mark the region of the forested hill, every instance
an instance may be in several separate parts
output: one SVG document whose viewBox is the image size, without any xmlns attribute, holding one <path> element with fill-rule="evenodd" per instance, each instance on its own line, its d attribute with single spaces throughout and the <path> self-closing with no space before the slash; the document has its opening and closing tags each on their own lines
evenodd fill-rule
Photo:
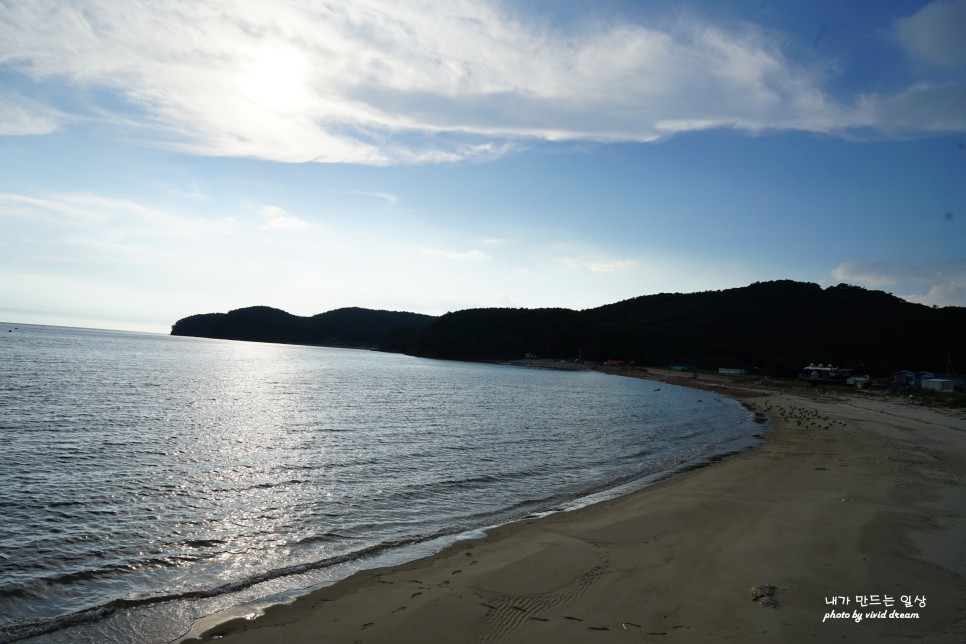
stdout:
<svg viewBox="0 0 966 644">
<path fill-rule="evenodd" d="M 172 328 L 171 335 L 282 343 L 350 347 L 376 347 L 384 343 L 408 343 L 412 332 L 432 321 L 434 317 L 415 313 L 374 310 L 353 307 L 339 309 L 309 317 L 297 316 L 278 309 L 264 306 L 256 306 L 224 312 L 193 315 L 177 321 Z"/>
<path fill-rule="evenodd" d="M 808 363 L 830 363 L 882 376 L 901 369 L 946 373 L 947 364 L 966 366 L 966 307 L 933 308 L 908 302 L 891 295 L 844 284 L 823 289 L 819 285 L 789 281 L 775 281 L 719 291 L 649 295 L 583 311 L 564 309 L 469 309 L 435 317 L 411 313 L 344 308 L 310 317 L 299 317 L 274 308 L 254 307 L 223 313 L 195 315 L 175 323 L 171 334 L 242 340 L 334 346 L 369 347 L 427 357 L 475 360 L 519 359 L 530 353 L 543 358 L 632 361 L 642 365 L 690 365 L 710 369 L 721 367 L 745 368 L 749 373 L 794 376 Z"/>
<path fill-rule="evenodd" d="M 513 359 L 528 353 L 547 358 L 633 361 L 645 365 L 685 364 L 704 368 L 733 367 L 747 369 L 751 374 L 794 375 L 809 363 L 829 363 L 882 375 L 900 369 L 946 372 L 947 358 L 955 365 L 966 365 L 966 307 L 933 308 L 911 303 L 888 294 L 847 285 L 825 288 L 812 284 L 777 280 L 723 291 L 650 295 L 579 312 L 566 309 L 474 309 L 445 314 L 418 331 L 404 351 L 419 356 L 467 359 Z"/>
</svg>

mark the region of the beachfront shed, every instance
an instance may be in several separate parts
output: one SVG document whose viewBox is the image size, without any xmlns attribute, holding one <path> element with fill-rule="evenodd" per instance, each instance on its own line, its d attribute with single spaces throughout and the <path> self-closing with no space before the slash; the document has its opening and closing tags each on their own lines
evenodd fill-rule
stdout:
<svg viewBox="0 0 966 644">
<path fill-rule="evenodd" d="M 937 374 L 927 371 L 915 372 L 904 370 L 895 373 L 892 379 L 893 384 L 932 390 L 935 391 L 949 391 L 966 389 L 966 377 L 953 374 Z M 931 381 L 948 381 L 948 385 L 944 383 L 936 384 Z"/>
<path fill-rule="evenodd" d="M 915 373 L 907 370 L 903 370 L 896 373 L 893 380 L 893 383 L 899 385 L 913 385 L 915 378 Z"/>
<path fill-rule="evenodd" d="M 951 390 L 962 390 L 966 389 L 966 376 L 962 376 L 954 374 L 946 373 L 944 374 L 935 374 L 931 380 L 936 380 L 947 381 L 951 384 L 949 386 Z M 923 382 L 923 388 L 926 388 L 926 379 Z M 943 389 L 943 391 L 947 391 L 949 389 Z M 934 389 L 935 385 L 932 386 Z"/>
<path fill-rule="evenodd" d="M 894 379 L 895 384 L 910 386 L 921 388 L 923 387 L 923 382 L 926 380 L 935 378 L 935 374 L 931 372 L 925 371 L 915 372 L 905 370 L 897 372 Z"/>
<path fill-rule="evenodd" d="M 931 391 L 942 392 L 952 392 L 954 388 L 954 384 L 952 380 L 936 378 L 928 378 L 923 380 L 922 385 L 922 389 Z"/>
</svg>

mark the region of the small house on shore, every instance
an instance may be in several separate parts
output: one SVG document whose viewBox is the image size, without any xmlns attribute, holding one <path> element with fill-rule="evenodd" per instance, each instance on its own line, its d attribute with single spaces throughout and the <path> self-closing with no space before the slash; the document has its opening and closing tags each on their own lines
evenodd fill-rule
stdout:
<svg viewBox="0 0 966 644">
<path fill-rule="evenodd" d="M 830 364 L 829 365 L 809 363 L 800 374 L 800 378 L 808 382 L 813 385 L 843 385 L 848 384 L 848 379 L 853 376 L 854 369 L 836 367 Z"/>
<path fill-rule="evenodd" d="M 934 391 L 946 391 L 963 390 L 966 386 L 966 377 L 953 374 L 937 374 L 927 371 L 915 372 L 904 370 L 895 373 L 891 381 L 893 385 L 897 385 Z"/>
<path fill-rule="evenodd" d="M 928 378 L 923 380 L 922 385 L 922 389 L 931 391 L 942 392 L 952 392 L 954 388 L 954 384 L 952 380 L 939 378 Z"/>
</svg>

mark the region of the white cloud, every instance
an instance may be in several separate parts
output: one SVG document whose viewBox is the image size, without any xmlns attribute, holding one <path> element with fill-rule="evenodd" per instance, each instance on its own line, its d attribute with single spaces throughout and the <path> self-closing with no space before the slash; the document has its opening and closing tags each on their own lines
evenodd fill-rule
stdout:
<svg viewBox="0 0 966 644">
<path fill-rule="evenodd" d="M 170 193 L 184 199 L 195 201 L 204 201 L 206 202 L 211 200 L 211 196 L 205 192 L 197 182 L 192 181 L 185 185 L 174 186 L 167 188 Z"/>
<path fill-rule="evenodd" d="M 259 212 L 267 221 L 262 227 L 267 230 L 274 230 L 278 231 L 303 229 L 308 227 L 308 223 L 290 214 L 282 208 L 274 205 L 264 205 L 259 208 Z"/>
<path fill-rule="evenodd" d="M 875 121 L 881 129 L 891 132 L 918 131 L 947 132 L 959 132 L 966 131 L 966 85 L 955 85 L 933 86 L 925 84 L 918 84 L 894 97 L 879 98 L 874 105 Z"/>
<path fill-rule="evenodd" d="M 430 248 L 422 248 L 421 252 L 426 255 L 454 260 L 478 262 L 486 261 L 490 259 L 489 255 L 479 250 L 475 249 L 463 252 L 457 251 L 452 251 Z"/>
<path fill-rule="evenodd" d="M 58 228 L 88 228 L 99 225 L 105 233 L 115 238 L 137 234 L 141 236 L 183 238 L 225 234 L 231 230 L 233 223 L 229 220 L 215 220 L 185 217 L 145 205 L 129 199 L 81 193 L 73 194 L 54 194 L 43 197 L 6 193 L 0 193 L 0 217 L 16 218 L 53 225 Z"/>
<path fill-rule="evenodd" d="M 887 290 L 909 301 L 930 305 L 945 306 L 966 306 L 966 257 L 946 260 L 937 260 L 926 262 L 914 262 L 875 260 L 856 260 L 845 262 L 834 269 L 832 273 L 836 280 L 879 290 Z"/>
<path fill-rule="evenodd" d="M 954 70 L 966 68 L 966 4 L 966 0 L 938 0 L 927 5 L 914 14 L 896 21 L 896 32 L 899 42 L 914 59 L 937 67 Z"/>
<path fill-rule="evenodd" d="M 522 140 L 651 141 L 677 132 L 714 127 L 783 128 L 824 131 L 865 123 L 863 114 L 830 101 L 821 91 L 821 78 L 783 56 L 776 38 L 751 26 L 720 27 L 684 19 L 657 25 L 613 23 L 556 31 L 507 14 L 499 4 L 459 0 L 451 2 L 361 0 L 352 3 L 249 0 L 228 5 L 164 0 L 133 6 L 101 0 L 36 0 L 0 5 L 0 64 L 38 81 L 62 80 L 70 87 L 107 91 L 139 113 L 146 132 L 182 150 L 205 155 L 249 156 L 291 162 L 315 161 L 375 164 L 441 162 L 500 156 Z M 107 103 L 92 111 L 99 115 L 110 109 Z"/>
<path fill-rule="evenodd" d="M 635 260 L 623 259 L 625 260 L 599 260 L 577 259 L 572 258 L 564 260 L 564 263 L 572 267 L 590 271 L 594 273 L 610 273 L 627 270 L 638 266 L 639 262 Z"/>
<path fill-rule="evenodd" d="M 169 211 L 135 200 L 89 194 L 60 194 L 37 196 L 0 193 L 0 220 L 5 234 L 0 237 L 0 299 L 8 309 L 57 310 L 81 320 L 93 319 L 95 308 L 103 315 L 123 311 L 170 324 L 175 318 L 192 313 L 295 300 L 293 293 L 301 293 L 301 304 L 317 297 L 319 287 L 334 270 L 350 265 L 350 249 L 363 246 L 357 239 L 338 239 L 313 225 L 303 234 L 279 234 L 274 245 L 262 245 L 262 222 L 277 227 L 291 226 L 295 219 L 276 205 L 260 209 L 265 222 L 248 217 L 212 219 L 186 212 Z"/>
<path fill-rule="evenodd" d="M 966 0 L 936 0 L 909 16 L 896 20 L 893 26 L 896 40 L 906 53 L 920 79 L 902 92 L 889 96 L 868 96 L 864 98 L 870 122 L 886 133 L 894 135 L 909 132 L 966 132 L 966 84 L 962 75 L 966 68 Z"/>
<path fill-rule="evenodd" d="M 351 194 L 359 196 L 369 197 L 382 200 L 385 202 L 387 207 L 394 207 L 399 199 L 394 195 L 388 193 L 378 192 L 356 191 L 352 191 Z"/>
<path fill-rule="evenodd" d="M 16 136 L 46 134 L 56 131 L 68 118 L 65 114 L 36 101 L 26 98 L 19 93 L 0 86 L 0 136 Z"/>
<path fill-rule="evenodd" d="M 599 262 L 593 262 L 587 265 L 591 271 L 599 273 L 608 273 L 623 270 L 637 266 L 638 262 L 634 260 L 617 260 L 619 261 Z"/>
<path fill-rule="evenodd" d="M 881 128 L 888 134 L 904 131 L 963 131 L 961 85 L 917 85 L 896 96 L 865 95 L 839 102 L 826 94 L 822 65 L 798 64 L 783 53 L 781 35 L 747 24 L 714 25 L 692 14 L 647 24 L 599 20 L 554 29 L 514 14 L 513 3 L 452 0 L 444 5 L 426 0 L 315 0 L 246 0 L 193 3 L 182 0 L 124 3 L 107 0 L 36 0 L 0 4 L 0 67 L 38 83 L 61 83 L 74 105 L 45 106 L 8 92 L 0 100 L 0 133 L 49 133 L 69 118 L 104 119 L 115 127 L 136 128 L 155 143 L 195 154 L 250 157 L 289 162 L 337 162 L 379 165 L 451 162 L 499 157 L 532 140 L 609 141 L 653 141 L 676 133 L 714 128 L 783 129 L 838 133 L 859 127 Z M 966 38 L 961 38 L 966 1 L 939 0 L 894 25 L 898 40 L 915 59 L 946 70 L 966 67 Z"/>
</svg>

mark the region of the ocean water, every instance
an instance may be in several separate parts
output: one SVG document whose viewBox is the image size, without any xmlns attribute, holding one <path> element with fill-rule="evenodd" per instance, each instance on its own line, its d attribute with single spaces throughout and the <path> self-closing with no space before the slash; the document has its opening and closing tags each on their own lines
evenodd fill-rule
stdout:
<svg viewBox="0 0 966 644">
<path fill-rule="evenodd" d="M 561 371 L 431 360 L 367 351 L 223 341 L 144 334 L 0 323 L 0 641 L 65 642 L 171 642 L 188 631 L 195 619 L 220 611 L 286 599 L 364 568 L 426 555 L 475 530 L 629 490 L 672 470 L 759 443 L 761 427 L 739 403 L 709 393 L 587 371 Z"/>
</svg>

